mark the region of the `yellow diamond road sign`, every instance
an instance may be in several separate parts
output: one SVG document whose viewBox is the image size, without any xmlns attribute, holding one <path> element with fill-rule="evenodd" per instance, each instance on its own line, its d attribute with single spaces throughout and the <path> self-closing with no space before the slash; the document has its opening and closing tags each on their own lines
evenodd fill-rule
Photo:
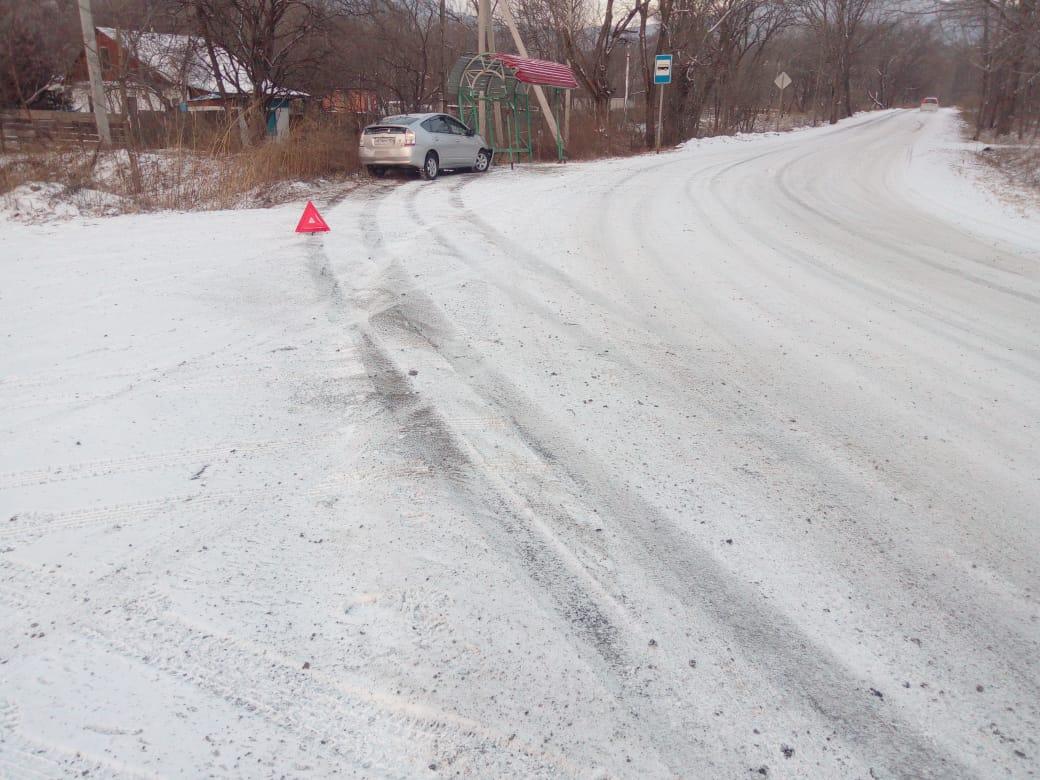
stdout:
<svg viewBox="0 0 1040 780">
<path fill-rule="evenodd" d="M 774 81 L 775 85 L 781 90 L 785 89 L 785 88 L 791 84 L 791 79 L 786 72 L 781 72 Z"/>
</svg>

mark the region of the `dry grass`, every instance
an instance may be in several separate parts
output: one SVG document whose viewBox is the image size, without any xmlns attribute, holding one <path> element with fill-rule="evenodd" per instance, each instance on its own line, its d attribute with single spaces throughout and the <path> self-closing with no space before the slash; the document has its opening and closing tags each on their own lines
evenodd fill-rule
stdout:
<svg viewBox="0 0 1040 780">
<path fill-rule="evenodd" d="M 636 155 L 646 151 L 641 131 L 635 123 L 637 118 L 634 111 L 629 113 L 629 122 L 625 125 L 622 114 L 615 111 L 608 122 L 598 122 L 592 114 L 575 113 L 571 116 L 569 141 L 567 149 L 568 158 L 574 160 L 585 160 L 611 157 Z M 556 152 L 547 133 L 545 139 L 540 139 L 535 150 L 536 156 L 546 159 L 555 159 Z"/>
<path fill-rule="evenodd" d="M 353 122 L 319 115 L 296 124 L 286 139 L 280 141 L 266 140 L 239 151 L 227 152 L 233 134 L 227 127 L 211 126 L 172 127 L 170 134 L 177 142 L 160 150 L 140 152 L 122 149 L 101 153 L 96 147 L 65 149 L 30 149 L 0 157 L 0 196 L 24 186 L 41 184 L 58 185 L 56 198 L 86 191 L 102 193 L 109 209 L 116 198 L 124 211 L 180 210 L 233 208 L 240 205 L 277 202 L 286 184 L 294 182 L 339 181 L 351 178 L 358 173 L 357 132 Z"/>
<path fill-rule="evenodd" d="M 980 151 L 978 157 L 1002 173 L 1003 177 L 1017 187 L 1029 190 L 1040 195 L 1040 145 L 1030 144 L 1013 144 L 1002 146 L 991 144 Z"/>
<path fill-rule="evenodd" d="M 1016 134 L 997 137 L 992 130 L 984 130 L 974 143 L 978 144 L 976 158 L 981 162 L 996 171 L 1001 179 L 1027 199 L 1040 198 L 1040 138 L 1036 131 L 1021 138 Z M 962 109 L 962 136 L 966 142 L 971 140 L 974 130 L 970 112 Z"/>
<path fill-rule="evenodd" d="M 211 177 L 211 192 L 208 200 L 216 201 L 219 207 L 230 207 L 242 194 L 251 193 L 285 182 L 312 181 L 319 179 L 340 179 L 357 174 L 359 169 L 356 131 L 341 124 L 311 120 L 296 126 L 288 138 L 282 141 L 264 143 L 237 153 L 220 158 L 215 177 Z"/>
<path fill-rule="evenodd" d="M 85 188 L 91 184 L 92 172 L 98 156 L 97 150 L 64 150 L 60 151 L 25 150 L 0 157 L 0 196 L 28 182 L 60 182 L 73 191 Z"/>
</svg>

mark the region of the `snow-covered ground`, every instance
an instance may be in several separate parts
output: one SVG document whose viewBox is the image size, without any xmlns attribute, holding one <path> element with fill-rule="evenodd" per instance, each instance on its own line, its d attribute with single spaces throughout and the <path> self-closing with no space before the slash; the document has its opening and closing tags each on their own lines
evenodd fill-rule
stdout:
<svg viewBox="0 0 1040 780">
<path fill-rule="evenodd" d="M 694 143 L 660 156 L 372 185 L 337 203 L 318 203 L 334 232 L 313 238 L 292 234 L 302 203 L 268 210 L 139 216 L 0 227 L 0 776 L 385 777 L 1029 777 L 1040 771 L 1040 477 L 1040 219 L 993 200 L 961 168 L 954 114 L 870 113 L 825 129 Z"/>
</svg>

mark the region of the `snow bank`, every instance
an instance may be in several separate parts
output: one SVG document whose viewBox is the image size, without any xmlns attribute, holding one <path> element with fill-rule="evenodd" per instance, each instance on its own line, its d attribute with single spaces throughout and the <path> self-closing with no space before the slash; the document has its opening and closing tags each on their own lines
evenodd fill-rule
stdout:
<svg viewBox="0 0 1040 780">
<path fill-rule="evenodd" d="M 962 121 L 957 109 L 939 109 L 946 122 L 921 122 L 922 141 L 916 145 L 900 180 L 931 212 L 977 235 L 996 238 L 1028 250 L 1040 249 L 1040 202 L 1035 191 L 1015 186 L 1007 177 L 977 158 L 983 144 L 964 140 Z"/>
<path fill-rule="evenodd" d="M 28 182 L 0 196 L 0 216 L 13 220 L 35 222 L 54 220 L 66 220 L 86 216 L 114 216 L 125 212 L 128 204 L 124 198 L 102 190 L 94 189 L 83 189 L 71 190 L 67 186 L 51 182 Z"/>
</svg>

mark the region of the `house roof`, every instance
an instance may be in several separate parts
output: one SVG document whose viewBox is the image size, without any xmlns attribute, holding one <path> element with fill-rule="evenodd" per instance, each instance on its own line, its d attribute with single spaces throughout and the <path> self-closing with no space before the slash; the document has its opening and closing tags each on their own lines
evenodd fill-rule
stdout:
<svg viewBox="0 0 1040 780">
<path fill-rule="evenodd" d="M 524 83 L 568 89 L 578 88 L 578 84 L 571 69 L 566 65 L 550 61 L 522 57 L 511 54 L 496 53 L 491 55 L 514 71 L 517 80 Z"/>
<path fill-rule="evenodd" d="M 140 63 L 173 84 L 181 84 L 206 93 L 215 93 L 219 91 L 216 76 L 202 37 L 98 27 L 97 31 L 114 41 L 127 51 Z M 232 94 L 249 94 L 253 92 L 253 86 L 243 67 L 223 48 L 214 45 L 214 54 L 224 85 L 225 92 Z"/>
</svg>

